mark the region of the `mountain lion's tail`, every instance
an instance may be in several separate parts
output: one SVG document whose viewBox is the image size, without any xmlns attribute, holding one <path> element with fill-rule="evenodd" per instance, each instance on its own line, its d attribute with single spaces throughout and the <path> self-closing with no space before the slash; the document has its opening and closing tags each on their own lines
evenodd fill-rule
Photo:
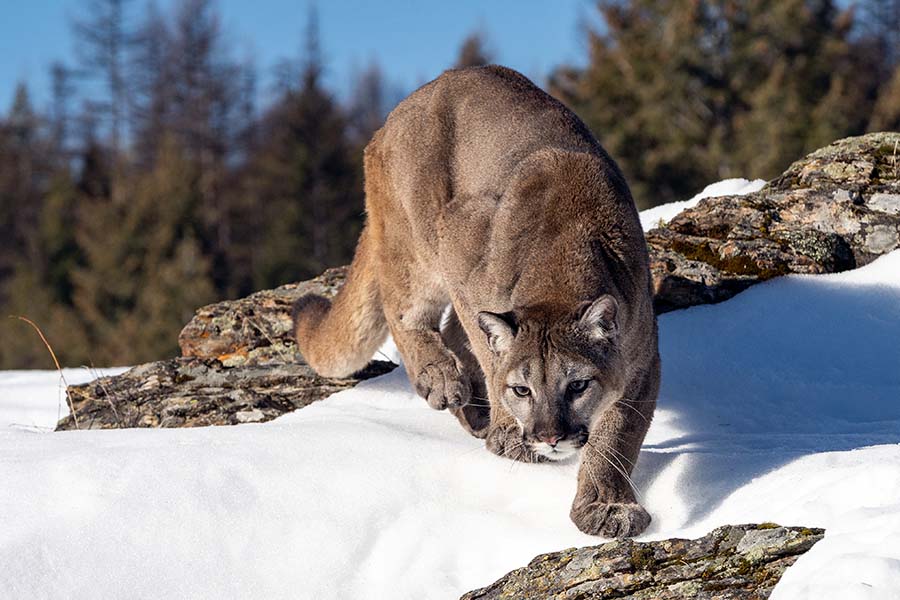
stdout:
<svg viewBox="0 0 900 600">
<path fill-rule="evenodd" d="M 303 296 L 294 304 L 293 313 L 294 334 L 300 351 L 307 362 L 319 375 L 326 377 L 345 377 L 363 368 L 384 341 L 388 332 L 382 308 L 376 273 L 375 257 L 368 232 L 365 228 L 360 236 L 353 261 L 350 267 L 345 284 L 332 301 L 324 297 L 313 294 Z"/>
</svg>

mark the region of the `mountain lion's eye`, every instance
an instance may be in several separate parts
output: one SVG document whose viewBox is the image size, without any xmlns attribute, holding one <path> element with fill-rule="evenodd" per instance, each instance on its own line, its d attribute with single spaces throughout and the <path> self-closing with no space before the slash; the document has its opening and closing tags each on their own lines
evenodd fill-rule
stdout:
<svg viewBox="0 0 900 600">
<path fill-rule="evenodd" d="M 590 380 L 578 380 L 570 382 L 568 386 L 569 391 L 573 393 L 580 393 L 584 391 L 588 386 Z"/>
<path fill-rule="evenodd" d="M 527 397 L 531 395 L 531 391 L 528 387 L 522 386 L 513 386 L 512 389 L 515 395 L 519 397 Z"/>
</svg>

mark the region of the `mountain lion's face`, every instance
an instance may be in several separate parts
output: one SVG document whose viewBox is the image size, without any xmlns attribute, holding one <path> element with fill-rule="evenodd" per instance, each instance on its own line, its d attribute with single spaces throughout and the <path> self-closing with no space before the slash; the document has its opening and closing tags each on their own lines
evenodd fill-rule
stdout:
<svg viewBox="0 0 900 600">
<path fill-rule="evenodd" d="M 604 296 L 591 303 L 585 303 L 573 314 L 560 317 L 533 311 L 529 314 L 512 314 L 479 313 L 479 325 L 485 333 L 494 356 L 493 375 L 489 383 L 494 398 L 500 399 L 519 424 L 524 444 L 537 453 L 553 460 L 560 460 L 572 455 L 586 443 L 592 422 L 616 396 L 622 385 L 616 350 L 617 323 L 616 319 L 617 303 L 611 296 Z"/>
</svg>

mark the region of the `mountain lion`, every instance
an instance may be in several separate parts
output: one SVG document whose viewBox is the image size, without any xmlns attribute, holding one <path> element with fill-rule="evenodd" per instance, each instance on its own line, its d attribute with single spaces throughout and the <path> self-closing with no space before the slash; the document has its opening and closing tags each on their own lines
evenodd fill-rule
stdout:
<svg viewBox="0 0 900 600">
<path fill-rule="evenodd" d="M 448 71 L 410 95 L 395 108 L 364 151 L 367 220 L 344 286 L 333 301 L 312 294 L 298 300 L 293 315 L 298 346 L 311 367 L 323 376 L 342 377 L 361 369 L 391 332 L 415 389 L 435 409 L 449 409 L 472 435 L 485 438 L 487 448 L 496 454 L 524 461 L 558 460 L 581 450 L 581 464 L 571 518 L 583 532 L 611 537 L 636 535 L 647 527 L 651 517 L 636 501 L 630 476 L 656 404 L 660 367 L 646 246 L 635 206 L 621 172 L 585 126 L 571 111 L 514 70 L 493 66 Z"/>
</svg>

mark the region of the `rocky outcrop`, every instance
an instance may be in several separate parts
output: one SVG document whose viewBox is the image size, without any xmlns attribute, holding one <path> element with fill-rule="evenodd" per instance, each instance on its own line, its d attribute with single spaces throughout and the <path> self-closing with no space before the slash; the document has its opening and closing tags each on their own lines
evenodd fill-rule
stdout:
<svg viewBox="0 0 900 600">
<path fill-rule="evenodd" d="M 260 292 L 239 300 L 218 303 L 201 308 L 179 336 L 183 357 L 140 365 L 118 376 L 100 378 L 87 384 L 67 387 L 67 392 L 79 421 L 70 415 L 60 421 L 56 430 L 137 427 L 190 427 L 267 421 L 357 384 L 361 380 L 389 372 L 397 366 L 387 361 L 374 361 L 362 371 L 349 378 L 335 379 L 322 378 L 303 362 L 291 337 L 291 306 L 302 294 L 314 292 L 332 297 L 344 280 L 345 268 L 329 270 L 315 279 Z"/>
<path fill-rule="evenodd" d="M 67 391 L 79 422 L 70 415 L 58 422 L 57 430 L 145 427 L 189 427 L 236 424 L 268 421 L 340 391 L 354 386 L 362 380 L 390 372 L 397 366 L 387 361 L 373 361 L 362 371 L 349 378 L 335 379 L 322 378 L 304 363 L 228 366 L 218 359 L 184 357 L 139 365 L 120 375 L 100 378 L 87 384 L 68 387 Z"/>
<path fill-rule="evenodd" d="M 861 266 L 900 246 L 900 133 L 878 133 L 840 140 L 805 157 L 759 191 L 748 195 L 707 198 L 646 235 L 650 256 L 657 313 L 695 305 L 723 301 L 756 283 L 789 273 L 817 274 L 843 271 Z"/>
<path fill-rule="evenodd" d="M 836 142 L 803 158 L 760 191 L 749 195 L 708 198 L 647 234 L 657 312 L 726 300 L 753 284 L 784 274 L 837 272 L 862 265 L 900 246 L 900 133 L 877 133 Z M 77 414 L 92 427 L 183 426 L 238 423 L 247 420 L 267 420 L 353 384 L 358 378 L 337 381 L 319 378 L 304 365 L 291 336 L 290 306 L 303 294 L 312 292 L 333 297 L 345 280 L 346 268 L 335 268 L 312 280 L 262 291 L 242 299 L 217 303 L 200 308 L 178 337 L 183 358 L 140 366 L 120 376 L 68 389 Z M 364 377 L 391 368 L 383 363 L 360 375 Z M 62 430 L 75 426 L 70 416 L 59 423 Z"/>
<path fill-rule="evenodd" d="M 635 599 L 660 600 L 676 599 L 711 600 L 765 599 L 786 569 L 823 537 L 823 530 L 762 524 L 758 525 L 724 526 L 697 540 L 671 539 L 653 542 L 618 540 L 599 545 L 540 555 L 524 567 L 509 573 L 491 585 L 465 594 L 463 600 Z"/>
</svg>

